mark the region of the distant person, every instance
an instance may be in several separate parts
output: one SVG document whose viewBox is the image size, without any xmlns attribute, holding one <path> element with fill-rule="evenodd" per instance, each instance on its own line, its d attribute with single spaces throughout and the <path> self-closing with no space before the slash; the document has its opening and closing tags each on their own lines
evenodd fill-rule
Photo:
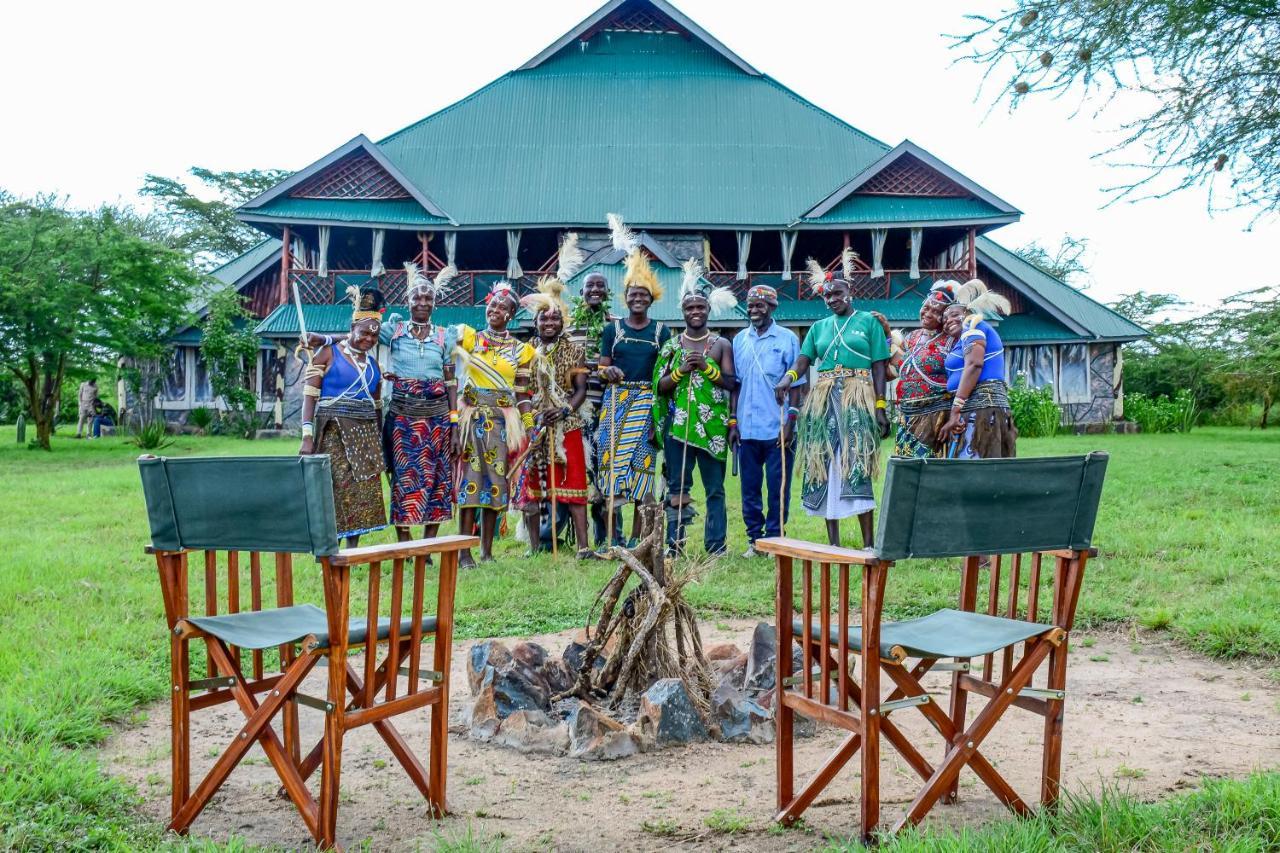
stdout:
<svg viewBox="0 0 1280 853">
<path fill-rule="evenodd" d="M 991 290 L 980 280 L 974 279 L 955 289 L 952 302 L 943 311 L 943 329 L 955 343 L 947 355 L 945 363 L 952 400 L 949 419 L 941 429 L 949 442 L 946 456 L 953 458 L 972 459 L 1015 458 L 1017 432 L 1010 409 L 1002 342 L 998 333 L 983 317 L 993 315 L 1008 315 L 1010 308 L 1008 300 Z"/>
<path fill-rule="evenodd" d="M 116 422 L 117 414 L 113 406 L 99 398 L 94 399 L 94 415 L 92 423 L 92 438 L 101 438 L 101 431 L 103 426 L 114 427 Z"/>
<path fill-rule="evenodd" d="M 78 420 L 75 438 L 80 439 L 85 437 L 86 426 L 91 429 L 92 421 L 95 413 L 94 404 L 98 397 L 96 378 L 91 378 L 80 384 L 78 392 Z"/>
</svg>

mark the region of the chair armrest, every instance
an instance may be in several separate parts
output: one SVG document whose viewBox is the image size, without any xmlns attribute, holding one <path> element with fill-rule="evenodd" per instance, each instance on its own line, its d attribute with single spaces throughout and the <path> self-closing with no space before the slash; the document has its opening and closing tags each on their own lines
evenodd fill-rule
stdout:
<svg viewBox="0 0 1280 853">
<path fill-rule="evenodd" d="M 460 535 L 448 535 L 432 538 L 345 549 L 328 559 L 331 565 L 340 566 L 360 565 L 380 561 L 411 558 L 436 553 L 457 551 L 479 546 L 480 542 L 479 537 Z"/>
<path fill-rule="evenodd" d="M 850 549 L 834 546 L 817 544 L 787 537 L 771 537 L 756 540 L 754 547 L 759 551 L 777 556 L 786 556 L 809 561 L 839 565 L 872 565 L 881 561 L 872 549 Z"/>
</svg>

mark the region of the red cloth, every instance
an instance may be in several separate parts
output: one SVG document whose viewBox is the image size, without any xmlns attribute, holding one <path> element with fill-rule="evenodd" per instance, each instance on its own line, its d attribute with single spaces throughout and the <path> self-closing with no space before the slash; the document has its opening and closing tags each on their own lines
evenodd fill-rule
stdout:
<svg viewBox="0 0 1280 853">
<path fill-rule="evenodd" d="M 586 505 L 587 499 L 587 483 L 585 457 L 581 429 L 565 432 L 564 441 L 566 459 L 563 464 L 556 460 L 554 492 L 557 503 Z M 535 459 L 536 454 L 530 453 L 523 462 L 520 478 L 521 505 L 526 505 L 550 499 L 551 492 L 545 488 L 550 473 L 549 467 L 540 465 Z"/>
</svg>

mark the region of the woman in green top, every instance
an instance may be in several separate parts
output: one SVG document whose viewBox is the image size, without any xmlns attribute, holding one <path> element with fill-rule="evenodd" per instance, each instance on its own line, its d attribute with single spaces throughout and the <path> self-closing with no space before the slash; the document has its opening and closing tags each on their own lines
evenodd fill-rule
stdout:
<svg viewBox="0 0 1280 853">
<path fill-rule="evenodd" d="M 697 466 L 706 496 L 706 517 L 704 525 L 704 546 L 710 555 L 724 552 L 727 524 L 724 483 L 726 460 L 730 449 L 736 442 L 736 422 L 733 416 L 731 392 L 735 384 L 731 342 L 706 328 L 713 302 L 720 311 L 737 303 L 732 293 L 725 288 L 712 289 L 701 278 L 700 266 L 693 260 L 686 263 L 681 302 L 686 331 L 666 342 L 659 352 L 652 379 L 660 403 L 654 407 L 656 431 L 663 436 L 668 492 L 666 508 L 668 551 L 674 553 L 683 550 L 685 529 L 694 514 L 691 497 L 693 468 Z"/>
<path fill-rule="evenodd" d="M 872 315 L 852 308 L 848 281 L 833 276 L 810 261 L 812 285 L 825 301 L 832 315 L 817 321 L 806 336 L 795 364 L 774 388 L 780 400 L 794 381 L 812 365 L 817 373 L 798 419 L 799 463 L 802 468 L 802 503 L 808 514 L 825 518 L 830 545 L 839 545 L 839 519 L 857 515 L 864 547 L 872 547 L 874 498 L 872 484 L 879 471 L 880 440 L 888 435 L 889 425 L 885 409 L 885 365 L 890 354 L 882 327 Z"/>
</svg>

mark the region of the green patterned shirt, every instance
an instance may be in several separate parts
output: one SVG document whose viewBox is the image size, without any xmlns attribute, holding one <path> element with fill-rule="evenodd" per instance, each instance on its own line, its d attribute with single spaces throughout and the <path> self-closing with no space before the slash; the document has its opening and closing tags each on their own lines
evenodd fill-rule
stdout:
<svg viewBox="0 0 1280 853">
<path fill-rule="evenodd" d="M 680 336 L 676 335 L 666 342 L 660 350 L 654 370 L 653 381 L 657 403 L 653 409 L 659 435 L 669 433 L 671 437 L 707 451 L 721 461 L 727 460 L 728 448 L 729 392 L 700 373 L 682 377 L 669 398 L 657 394 L 658 381 L 663 375 L 683 363 L 685 350 L 680 344 Z M 713 334 L 707 343 L 708 351 L 719 336 Z M 716 360 L 708 355 L 706 363 L 720 367 Z M 663 421 L 669 422 L 669 430 L 663 430 Z"/>
</svg>

